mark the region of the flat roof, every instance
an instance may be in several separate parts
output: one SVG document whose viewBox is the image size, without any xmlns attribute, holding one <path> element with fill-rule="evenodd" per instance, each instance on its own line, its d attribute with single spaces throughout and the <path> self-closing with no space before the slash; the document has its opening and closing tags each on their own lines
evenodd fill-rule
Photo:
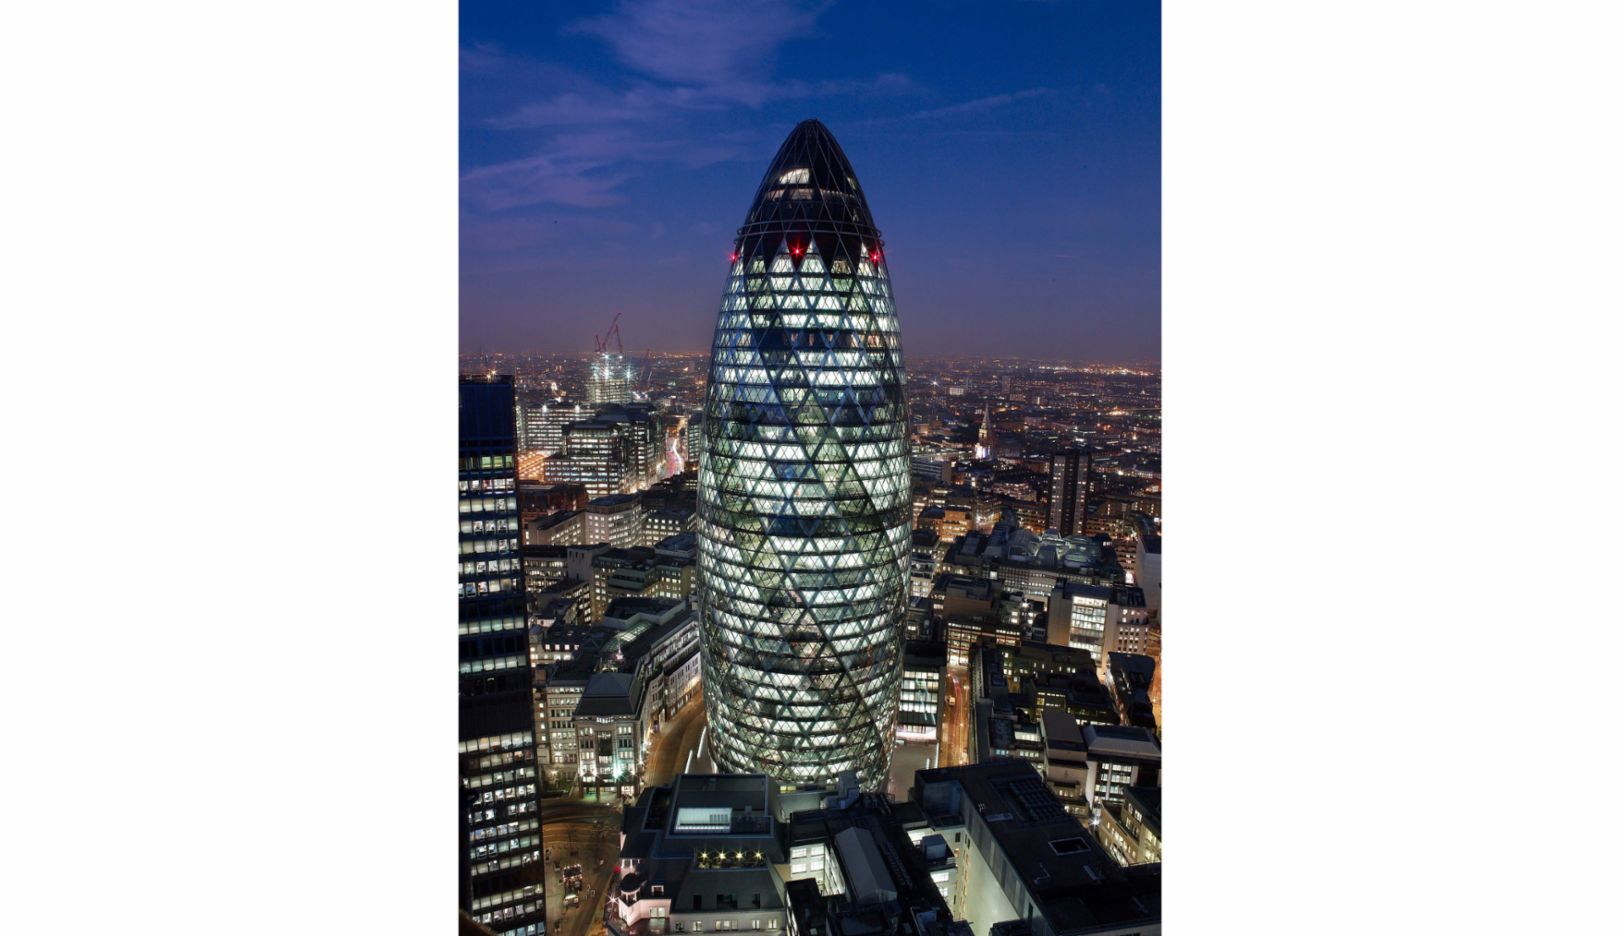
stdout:
<svg viewBox="0 0 1620 936">
<path fill-rule="evenodd" d="M 977 814 L 1034 903 L 1055 934 L 1077 933 L 1109 925 L 1125 925 L 1158 919 L 1158 878 L 1133 879 L 1117 866 L 1077 818 L 1068 812 L 1027 760 L 1005 759 L 972 765 L 917 771 L 914 791 L 926 811 L 946 825 L 953 815 Z"/>
</svg>

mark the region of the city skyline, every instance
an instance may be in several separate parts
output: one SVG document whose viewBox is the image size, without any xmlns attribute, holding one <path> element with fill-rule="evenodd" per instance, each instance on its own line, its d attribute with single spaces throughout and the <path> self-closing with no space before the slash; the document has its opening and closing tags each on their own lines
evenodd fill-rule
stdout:
<svg viewBox="0 0 1620 936">
<path fill-rule="evenodd" d="M 1156 5 L 959 5 L 959 18 L 1017 20 L 1020 49 L 969 27 L 930 23 L 932 6 L 787 5 L 770 29 L 742 7 L 702 4 L 678 20 L 660 3 L 625 3 L 589 12 L 462 9 L 462 350 L 585 352 L 615 313 L 622 313 L 628 350 L 703 351 L 735 223 L 729 208 L 751 195 L 750 173 L 799 120 L 818 117 L 834 131 L 880 197 L 873 209 L 890 220 L 896 273 L 914 280 L 910 350 L 920 356 L 979 353 L 1103 362 L 1156 362 L 1159 357 L 1158 13 Z M 849 38 L 882 32 L 882 44 Z"/>
<path fill-rule="evenodd" d="M 463 876 L 465 921 L 501 936 L 662 936 L 684 932 L 819 932 L 834 936 L 1123 936 L 1158 932 L 1162 487 L 1160 447 L 1157 8 L 1099 4 L 726 3 L 623 0 L 590 8 L 462 7 L 461 203 Z M 509 680 L 531 680 L 530 712 L 497 732 L 471 720 Z M 1042 824 L 1001 839 L 954 802 L 969 794 L 980 808 L 996 798 Z M 974 20 L 1017 24 L 1016 43 L 974 28 Z M 1014 869 L 998 889 L 983 886 L 1006 857 Z M 894 901 L 931 922 L 913 930 Z"/>
</svg>

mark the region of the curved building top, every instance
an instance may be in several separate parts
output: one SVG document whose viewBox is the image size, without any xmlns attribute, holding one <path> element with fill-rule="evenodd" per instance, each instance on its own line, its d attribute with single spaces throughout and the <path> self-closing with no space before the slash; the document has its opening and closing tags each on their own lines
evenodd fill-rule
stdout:
<svg viewBox="0 0 1620 936">
<path fill-rule="evenodd" d="M 871 256 L 881 250 L 881 233 L 873 223 L 871 213 L 853 167 L 835 138 L 819 120 L 811 119 L 799 123 L 784 142 L 763 177 L 744 225 L 738 230 L 737 251 L 746 257 L 755 254 L 762 246 L 767 253 L 774 253 L 779 237 L 797 233 L 815 239 L 819 253 L 830 256 L 838 254 L 833 241 L 839 241 L 850 256 Z M 808 245 L 794 245 L 795 253 Z"/>
</svg>

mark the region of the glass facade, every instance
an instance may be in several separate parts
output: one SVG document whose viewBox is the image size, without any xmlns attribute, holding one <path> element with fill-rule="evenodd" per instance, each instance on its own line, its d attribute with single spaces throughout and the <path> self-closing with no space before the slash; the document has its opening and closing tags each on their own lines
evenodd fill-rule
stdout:
<svg viewBox="0 0 1620 936">
<path fill-rule="evenodd" d="M 720 770 L 764 772 L 785 785 L 827 781 L 852 768 L 867 789 L 883 785 L 895 736 L 905 603 L 911 550 L 910 450 L 899 332 L 880 238 L 853 169 L 836 141 L 818 121 L 805 121 L 790 134 L 767 171 L 736 241 L 715 334 L 703 417 L 704 453 L 699 474 L 698 522 L 703 672 L 713 757 Z"/>
<path fill-rule="evenodd" d="M 622 354 L 604 351 L 598 353 L 591 363 L 587 387 L 587 402 L 594 406 L 630 403 L 633 398 L 634 369 L 624 358 Z"/>
<path fill-rule="evenodd" d="M 461 907 L 502 936 L 542 936 L 545 928 L 543 848 L 538 793 L 532 674 L 523 601 L 517 474 L 516 400 L 511 376 L 461 377 L 459 405 L 459 758 L 461 797 Z"/>
</svg>

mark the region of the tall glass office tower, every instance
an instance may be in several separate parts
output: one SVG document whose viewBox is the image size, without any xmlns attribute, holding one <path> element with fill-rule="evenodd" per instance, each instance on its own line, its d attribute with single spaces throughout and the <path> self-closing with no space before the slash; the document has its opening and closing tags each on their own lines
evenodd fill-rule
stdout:
<svg viewBox="0 0 1620 936">
<path fill-rule="evenodd" d="M 545 929 L 543 846 L 539 802 L 532 677 L 522 586 L 519 509 L 516 485 L 516 401 L 513 377 L 503 375 L 486 377 L 462 376 L 459 393 L 459 762 L 461 791 L 460 908 L 502 936 L 542 936 Z"/>
<path fill-rule="evenodd" d="M 705 699 L 714 760 L 721 770 L 765 772 L 785 785 L 825 781 L 853 768 L 867 789 L 884 784 L 895 734 L 910 545 L 909 440 L 899 333 L 881 240 L 854 170 L 828 128 L 813 119 L 794 128 L 765 174 L 735 245 L 714 339 L 704 415 L 705 454 L 699 474 L 700 602 Z"/>
</svg>

